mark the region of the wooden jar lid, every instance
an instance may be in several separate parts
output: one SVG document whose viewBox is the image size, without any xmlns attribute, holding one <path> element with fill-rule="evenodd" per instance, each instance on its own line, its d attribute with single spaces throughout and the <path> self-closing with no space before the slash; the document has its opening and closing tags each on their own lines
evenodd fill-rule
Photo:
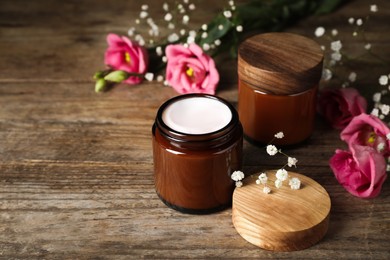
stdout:
<svg viewBox="0 0 390 260">
<path fill-rule="evenodd" d="M 303 92 L 318 85 L 322 72 L 323 57 L 323 53 L 320 47 L 315 41 L 300 35 L 289 33 L 267 33 L 256 35 L 247 39 L 240 46 L 238 52 L 238 74 L 240 79 L 266 93 L 278 95 L 289 95 Z"/>
<path fill-rule="evenodd" d="M 271 193 L 267 194 L 263 193 L 263 184 L 258 185 L 255 183 L 257 176 L 252 176 L 248 178 L 244 179 L 244 184 L 241 188 L 236 188 L 233 195 L 232 218 L 233 224 L 238 233 L 246 240 L 251 243 L 264 249 L 276 251 L 292 251 L 305 249 L 313 245 L 323 238 L 326 233 L 328 228 L 329 216 L 331 205 L 330 197 L 324 188 L 319 184 L 310 178 L 297 173 L 289 172 L 289 176 L 299 178 L 301 182 L 301 188 L 298 190 L 292 190 L 288 184 L 288 180 L 283 182 L 283 186 L 279 189 L 275 188 L 274 183 L 275 179 L 275 171 L 268 171 L 268 185 L 271 189 Z"/>
</svg>

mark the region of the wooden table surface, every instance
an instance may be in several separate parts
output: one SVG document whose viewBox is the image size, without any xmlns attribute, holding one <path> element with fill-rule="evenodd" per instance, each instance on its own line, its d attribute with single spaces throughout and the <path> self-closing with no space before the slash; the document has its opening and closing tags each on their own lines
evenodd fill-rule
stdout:
<svg viewBox="0 0 390 260">
<path fill-rule="evenodd" d="M 119 1 L 89 0 L 54 1 L 2 0 L 0 4 L 0 259 L 59 259 L 198 258 L 245 258 L 390 259 L 390 188 L 387 180 L 379 197 L 367 200 L 353 197 L 339 185 L 327 163 L 336 148 L 345 148 L 345 144 L 339 139 L 339 131 L 332 129 L 319 118 L 314 133 L 308 141 L 286 151 L 299 160 L 297 171 L 314 179 L 328 191 L 332 204 L 328 234 L 319 243 L 305 250 L 293 252 L 271 252 L 257 248 L 240 237 L 232 225 L 231 209 L 209 215 L 193 215 L 183 214 L 166 207 L 159 199 L 154 191 L 151 140 L 151 128 L 157 109 L 163 102 L 177 94 L 170 88 L 155 82 L 134 86 L 120 85 L 105 93 L 95 94 L 92 76 L 96 70 L 104 68 L 103 54 L 107 46 L 105 38 L 109 32 L 125 34 L 139 14 L 141 3 L 153 4 L 158 1 Z M 349 2 L 332 14 L 318 17 L 310 17 L 291 26 L 286 30 L 312 37 L 315 28 L 322 25 L 329 29 L 336 28 L 342 33 L 351 32 L 351 27 L 347 22 L 348 17 L 365 17 L 372 1 L 359 0 Z M 370 20 L 367 35 L 376 53 L 385 59 L 390 60 L 390 0 L 377 0 L 379 11 Z M 244 172 L 251 174 L 267 169 L 280 167 L 284 158 L 270 159 L 263 149 L 244 141 Z M 364 58 L 354 68 L 358 73 L 358 81 L 355 86 L 365 93 L 372 94 L 379 75 L 390 73 L 390 69 Z M 218 63 L 221 79 L 217 95 L 237 105 L 237 82 L 235 61 Z M 192 22 L 196 27 L 206 22 L 224 6 L 224 1 L 203 1 L 197 2 L 197 10 L 202 14 L 193 17 Z M 345 37 L 345 46 L 351 50 L 358 49 L 357 41 L 350 34 Z"/>
</svg>

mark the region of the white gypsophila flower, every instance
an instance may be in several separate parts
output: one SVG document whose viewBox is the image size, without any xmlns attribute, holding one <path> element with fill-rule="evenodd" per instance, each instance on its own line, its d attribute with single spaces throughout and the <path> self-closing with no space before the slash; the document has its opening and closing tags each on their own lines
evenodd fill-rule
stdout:
<svg viewBox="0 0 390 260">
<path fill-rule="evenodd" d="M 198 33 L 194 30 L 190 30 L 189 32 L 189 36 L 194 37 L 195 38 L 197 34 Z"/>
<path fill-rule="evenodd" d="M 276 137 L 278 139 L 282 139 L 284 137 L 284 133 L 281 131 L 277 133 L 273 136 Z"/>
<path fill-rule="evenodd" d="M 154 74 L 150 72 L 146 73 L 144 77 L 145 77 L 146 80 L 151 81 L 153 80 L 154 76 Z"/>
<path fill-rule="evenodd" d="M 231 179 L 235 181 L 239 181 L 243 179 L 244 177 L 244 173 L 241 171 L 234 171 L 231 175 Z"/>
<path fill-rule="evenodd" d="M 387 140 L 390 140 L 390 131 L 387 135 L 386 133 L 386 136 Z"/>
<path fill-rule="evenodd" d="M 379 109 L 375 108 L 371 111 L 371 115 L 378 117 L 379 115 Z"/>
<path fill-rule="evenodd" d="M 162 60 L 165 64 L 167 62 L 167 58 L 168 57 L 164 56 L 163 55 Z"/>
<path fill-rule="evenodd" d="M 324 35 L 325 33 L 325 28 L 323 27 L 317 27 L 314 33 L 316 37 L 320 37 Z"/>
<path fill-rule="evenodd" d="M 170 21 L 171 21 L 173 17 L 171 13 L 167 13 L 166 15 L 165 13 L 164 20 L 169 22 Z"/>
<path fill-rule="evenodd" d="M 336 41 L 331 42 L 331 50 L 335 51 L 337 52 L 341 50 L 342 46 L 342 44 L 340 40 Z"/>
<path fill-rule="evenodd" d="M 204 39 L 208 37 L 208 33 L 207 32 L 203 32 L 201 35 L 201 39 L 202 38 Z"/>
<path fill-rule="evenodd" d="M 291 189 L 296 190 L 300 189 L 301 182 L 298 178 L 294 177 L 295 178 L 291 178 L 289 181 L 289 184 L 291 188 Z"/>
<path fill-rule="evenodd" d="M 158 75 L 156 79 L 157 79 L 158 82 L 162 82 L 164 79 L 165 78 L 161 75 Z"/>
<path fill-rule="evenodd" d="M 195 41 L 195 37 L 191 36 L 188 36 L 186 42 L 188 44 L 194 43 Z"/>
<path fill-rule="evenodd" d="M 136 19 L 135 22 L 136 24 L 140 24 L 140 20 L 138 19 Z"/>
<path fill-rule="evenodd" d="M 264 186 L 266 187 L 263 187 L 263 193 L 268 194 L 272 191 L 271 190 L 268 186 Z"/>
<path fill-rule="evenodd" d="M 373 12 L 378 12 L 378 6 L 375 4 L 371 5 L 370 6 L 370 11 Z"/>
<path fill-rule="evenodd" d="M 189 0 L 183 0 L 184 3 L 187 4 L 189 3 Z"/>
<path fill-rule="evenodd" d="M 206 51 L 210 50 L 210 45 L 208 43 L 204 43 L 202 46 L 202 48 L 205 52 Z"/>
<path fill-rule="evenodd" d="M 144 11 L 141 11 L 140 14 L 140 18 L 143 19 L 147 17 L 148 17 L 148 12 Z"/>
<path fill-rule="evenodd" d="M 181 29 L 180 31 L 180 35 L 184 36 L 186 34 L 186 30 L 185 29 Z"/>
<path fill-rule="evenodd" d="M 240 181 L 236 181 L 235 184 L 235 186 L 239 188 L 243 186 L 243 183 Z"/>
<path fill-rule="evenodd" d="M 382 114 L 387 115 L 389 114 L 390 110 L 390 106 L 386 104 L 382 104 L 380 108 L 380 109 L 382 113 Z"/>
<path fill-rule="evenodd" d="M 382 142 L 377 145 L 377 150 L 378 152 L 382 152 L 385 148 L 385 143 Z"/>
<path fill-rule="evenodd" d="M 258 185 L 262 183 L 261 182 L 258 178 L 256 181 L 256 185 L 257 183 Z"/>
<path fill-rule="evenodd" d="M 165 86 L 169 86 L 169 82 L 166 80 L 164 80 L 163 83 Z"/>
<path fill-rule="evenodd" d="M 174 23 L 170 22 L 168 25 L 168 29 L 172 30 L 176 28 L 174 27 L 176 27 Z"/>
<path fill-rule="evenodd" d="M 128 36 L 132 37 L 133 36 L 135 32 L 135 28 L 134 27 L 130 27 L 132 28 L 129 28 L 128 32 Z"/>
<path fill-rule="evenodd" d="M 388 76 L 386 75 L 381 75 L 379 79 L 379 84 L 384 86 L 385 85 L 389 84 L 388 83 Z"/>
<path fill-rule="evenodd" d="M 359 26 L 363 25 L 363 20 L 360 18 L 356 20 L 356 25 Z"/>
<path fill-rule="evenodd" d="M 331 59 L 335 61 L 340 61 L 342 57 L 341 53 L 337 52 L 335 52 L 331 54 Z"/>
<path fill-rule="evenodd" d="M 380 116 L 379 114 L 379 119 L 383 120 L 385 117 L 382 113 Z"/>
<path fill-rule="evenodd" d="M 331 70 L 327 69 L 324 69 L 322 72 L 322 79 L 326 81 L 330 80 L 332 77 L 333 76 Z"/>
<path fill-rule="evenodd" d="M 230 0 L 229 3 L 230 6 L 234 6 L 234 1 L 232 0 Z"/>
<path fill-rule="evenodd" d="M 276 188 L 278 188 L 278 189 L 282 187 L 282 181 L 278 179 L 274 181 L 276 182 L 274 183 Z"/>
<path fill-rule="evenodd" d="M 141 6 L 141 9 L 144 10 L 148 10 L 148 7 L 150 7 L 146 4 L 145 4 Z"/>
<path fill-rule="evenodd" d="M 278 170 L 277 170 L 276 174 L 276 178 L 282 181 L 285 181 L 288 177 L 288 172 L 284 169 L 280 169 Z"/>
<path fill-rule="evenodd" d="M 243 26 L 241 25 L 237 25 L 236 28 L 237 33 L 238 32 L 242 32 L 243 30 Z"/>
<path fill-rule="evenodd" d="M 187 15 L 184 15 L 182 19 L 183 24 L 188 24 L 188 23 L 190 19 L 191 18 Z"/>
<path fill-rule="evenodd" d="M 266 150 L 269 155 L 274 156 L 277 152 L 278 154 L 278 148 L 277 150 L 276 146 L 272 145 L 267 145 Z"/>
<path fill-rule="evenodd" d="M 354 31 L 352 35 L 355 37 L 358 35 L 358 32 Z"/>
<path fill-rule="evenodd" d="M 188 10 L 195 10 L 196 8 L 195 4 L 191 3 L 193 4 L 190 4 L 188 8 L 190 9 Z"/>
<path fill-rule="evenodd" d="M 378 102 L 380 102 L 381 98 L 381 93 L 379 92 L 375 93 L 374 93 L 373 97 L 373 101 L 377 103 Z"/>
<path fill-rule="evenodd" d="M 357 77 L 357 74 L 355 72 L 351 72 L 348 77 L 348 78 L 351 82 L 355 82 Z"/>
<path fill-rule="evenodd" d="M 163 5 L 163 9 L 164 11 L 168 11 L 169 10 L 169 6 L 168 3 L 164 3 Z"/>
<path fill-rule="evenodd" d="M 355 20 L 353 17 L 350 17 L 348 20 L 349 25 L 350 24 L 353 24 Z"/>
<path fill-rule="evenodd" d="M 370 50 L 372 45 L 370 43 L 366 43 L 368 44 L 365 44 L 364 48 L 367 50 Z"/>
<path fill-rule="evenodd" d="M 221 23 L 219 26 L 218 24 L 218 29 L 221 30 L 225 29 L 224 28 L 224 27 Z"/>
<path fill-rule="evenodd" d="M 258 180 L 259 180 L 261 184 L 266 184 L 268 180 L 268 178 L 266 174 L 267 173 L 261 173 L 258 178 Z"/>
<path fill-rule="evenodd" d="M 223 15 L 227 18 L 231 18 L 232 16 L 232 12 L 229 10 L 227 10 L 223 12 Z"/>
<path fill-rule="evenodd" d="M 214 42 L 215 45 L 218 46 L 221 44 L 221 40 L 220 39 L 216 39 Z"/>
<path fill-rule="evenodd" d="M 327 48 L 323 45 L 320 46 L 321 50 L 325 51 L 326 49 Z"/>
<path fill-rule="evenodd" d="M 179 36 L 175 33 L 173 33 L 169 35 L 167 40 L 171 43 L 179 40 Z"/>
<path fill-rule="evenodd" d="M 333 37 L 334 36 L 337 36 L 338 34 L 338 30 L 336 29 L 332 29 L 331 33 Z"/>
<path fill-rule="evenodd" d="M 206 31 L 208 29 L 208 25 L 207 24 L 203 24 L 201 27 L 202 30 Z"/>
<path fill-rule="evenodd" d="M 387 164 L 386 167 L 386 171 L 389 172 L 390 170 L 390 164 Z"/>
<path fill-rule="evenodd" d="M 295 166 L 296 168 L 296 164 L 298 161 L 296 158 L 292 157 L 288 157 L 288 163 L 287 163 L 289 167 Z"/>
</svg>

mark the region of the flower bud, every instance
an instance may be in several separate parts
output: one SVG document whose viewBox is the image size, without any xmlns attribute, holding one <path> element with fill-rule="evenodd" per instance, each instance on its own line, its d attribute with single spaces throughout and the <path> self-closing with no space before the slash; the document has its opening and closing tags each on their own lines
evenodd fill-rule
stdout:
<svg viewBox="0 0 390 260">
<path fill-rule="evenodd" d="M 115 71 L 111 72 L 104 77 L 105 80 L 111 81 L 117 83 L 119 83 L 128 78 L 128 76 L 129 76 L 127 72 L 120 70 Z"/>
<path fill-rule="evenodd" d="M 103 78 L 99 78 L 101 79 L 97 79 L 95 86 L 95 92 L 100 92 L 104 91 L 105 87 L 106 89 L 107 83 Z"/>
<path fill-rule="evenodd" d="M 94 74 L 93 79 L 97 80 L 103 78 L 105 73 L 102 71 L 98 71 Z"/>
</svg>

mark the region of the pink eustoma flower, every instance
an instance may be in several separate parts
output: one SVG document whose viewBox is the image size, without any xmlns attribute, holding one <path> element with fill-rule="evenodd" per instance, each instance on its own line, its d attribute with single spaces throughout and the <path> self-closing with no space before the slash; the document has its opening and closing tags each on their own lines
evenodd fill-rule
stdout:
<svg viewBox="0 0 390 260">
<path fill-rule="evenodd" d="M 338 182 L 350 193 L 355 196 L 363 198 L 372 198 L 377 196 L 380 192 L 382 186 L 387 176 L 386 173 L 386 162 L 383 156 L 373 148 L 368 146 L 355 145 L 351 145 L 349 151 L 336 150 L 335 155 L 330 160 L 330 165 Z"/>
<path fill-rule="evenodd" d="M 187 48 L 179 44 L 167 46 L 166 51 L 167 62 L 166 75 L 166 79 L 171 86 L 179 93 L 183 94 L 190 93 L 198 93 L 215 94 L 215 90 L 219 81 L 219 75 L 215 65 L 214 61 L 211 57 L 204 53 L 202 49 L 196 44 L 190 44 Z"/>
<path fill-rule="evenodd" d="M 353 118 L 347 127 L 342 131 L 340 135 L 341 139 L 348 143 L 349 146 L 357 144 L 358 145 L 368 146 L 372 147 L 379 152 L 385 156 L 390 156 L 390 140 L 388 139 L 390 132 L 388 126 L 375 116 L 363 113 Z"/>
<path fill-rule="evenodd" d="M 321 92 L 319 98 L 317 109 L 320 114 L 331 124 L 333 128 L 342 129 L 347 126 L 353 117 L 365 112 L 367 107 L 367 103 L 364 97 L 362 97 L 356 89 L 352 88 L 344 88 L 340 89 L 326 89 Z"/>
<path fill-rule="evenodd" d="M 148 57 L 146 49 L 139 45 L 135 42 L 124 36 L 121 37 L 115 34 L 108 34 L 107 39 L 108 45 L 109 45 L 105 53 L 105 64 L 109 66 L 115 70 L 122 70 L 131 73 L 139 74 L 143 74 L 147 71 L 148 65 Z M 131 76 L 123 82 L 130 84 L 136 84 L 140 83 L 143 79 L 143 77 Z"/>
</svg>

